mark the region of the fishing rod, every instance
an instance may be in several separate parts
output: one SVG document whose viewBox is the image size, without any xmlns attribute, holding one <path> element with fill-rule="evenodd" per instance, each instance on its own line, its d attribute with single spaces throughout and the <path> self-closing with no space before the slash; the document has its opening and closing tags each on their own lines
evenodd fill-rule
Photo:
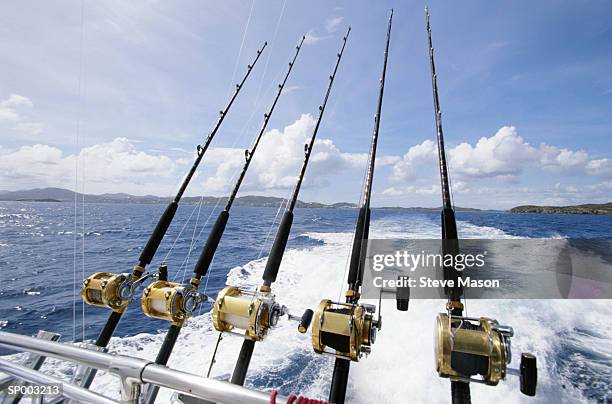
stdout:
<svg viewBox="0 0 612 404">
<path fill-rule="evenodd" d="M 515 334 L 512 327 L 499 324 L 495 319 L 483 317 L 478 318 L 464 317 L 463 289 L 458 281 L 463 274 L 451 265 L 443 265 L 443 278 L 454 282 L 446 282 L 445 291 L 447 298 L 446 313 L 440 313 L 437 317 L 435 345 L 436 369 L 440 377 L 451 378 L 451 395 L 453 404 L 471 403 L 470 387 L 469 382 L 475 382 L 495 386 L 509 374 L 517 375 L 520 379 L 520 391 L 525 395 L 534 396 L 536 392 L 537 378 L 536 356 L 522 352 L 520 369 L 511 369 L 506 367 L 511 361 L 511 337 Z M 459 252 L 459 244 L 455 214 L 451 196 L 451 190 L 446 157 L 433 48 L 429 12 L 427 8 L 425 10 L 436 129 L 442 197 L 441 223 L 442 233 L 442 257 L 457 256 Z M 478 374 L 482 378 L 473 378 Z"/>
<path fill-rule="evenodd" d="M 292 226 L 294 215 L 294 210 L 316 138 L 350 31 L 350 26 L 345 36 L 332 73 L 329 77 L 329 83 L 322 103 L 319 107 L 318 117 L 309 142 L 304 145 L 304 157 L 294 190 L 279 225 L 266 265 L 263 276 L 263 283 L 256 292 L 229 285 L 219 293 L 213 308 L 213 323 L 217 331 L 236 334 L 244 338 L 238 359 L 231 378 L 233 384 L 243 385 L 256 342 L 263 340 L 269 329 L 277 325 L 280 317 L 287 314 L 289 319 L 299 321 L 298 331 L 305 333 L 309 327 L 313 312 L 309 308 L 301 317 L 291 315 L 286 307 L 276 302 L 271 287 L 276 280 Z"/>
<path fill-rule="evenodd" d="M 237 84 L 231 97 L 224 109 L 219 112 L 219 116 L 215 125 L 202 144 L 197 144 L 195 161 L 182 182 L 175 196 L 164 211 L 157 223 L 138 259 L 138 264 L 133 267 L 132 273 L 123 273 L 117 274 L 109 272 L 96 272 L 83 281 L 82 296 L 85 303 L 96 306 L 110 308 L 112 311 L 103 329 L 96 340 L 95 345 L 102 348 L 106 347 L 129 303 L 132 299 L 136 287 L 147 279 L 153 277 L 165 277 L 165 266 L 160 267 L 160 274 L 147 274 L 143 276 L 146 268 L 152 261 L 176 213 L 180 201 L 185 191 L 196 171 L 203 157 L 222 124 L 226 116 L 267 45 L 266 41 L 261 48 L 256 52 L 256 56 L 252 63 L 247 66 L 247 70 L 241 81 Z M 93 379 L 93 375 L 90 380 L 83 387 L 88 388 Z"/>
<path fill-rule="evenodd" d="M 359 302 L 361 285 L 363 280 L 363 266 L 365 265 L 366 243 L 369 234 L 370 216 L 370 205 L 382 106 L 393 17 L 393 9 L 389 15 L 379 93 L 366 172 L 349 262 L 347 282 L 348 288 L 345 294 L 346 302 L 334 302 L 328 299 L 322 300 L 314 312 L 312 320 L 312 345 L 315 353 L 332 355 L 336 357 L 328 402 L 338 404 L 343 404 L 345 400 L 350 363 L 358 361 L 369 354 L 382 324 L 379 307 L 378 318 L 375 318 L 376 306 Z"/>
<path fill-rule="evenodd" d="M 141 308 L 146 316 L 170 321 L 171 325 L 156 358 L 155 363 L 163 365 L 167 363 L 184 323 L 193 313 L 202 301 L 212 300 L 205 295 L 198 293 L 201 277 L 205 276 L 211 264 L 229 218 L 230 210 L 274 110 L 280 97 L 302 47 L 305 37 L 304 35 L 298 45 L 282 82 L 278 86 L 277 92 L 269 111 L 265 113 L 262 126 L 250 150 L 245 150 L 245 162 L 224 209 L 219 215 L 211 231 L 195 266 L 193 275 L 188 284 L 183 284 L 161 280 L 152 283 L 144 289 L 141 301 Z M 150 404 L 154 402 L 159 388 L 155 385 L 148 389 L 145 402 Z"/>
</svg>

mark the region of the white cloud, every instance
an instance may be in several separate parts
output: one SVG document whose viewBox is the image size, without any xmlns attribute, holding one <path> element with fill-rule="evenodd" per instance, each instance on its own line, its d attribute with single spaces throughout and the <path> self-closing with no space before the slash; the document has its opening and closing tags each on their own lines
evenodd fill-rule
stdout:
<svg viewBox="0 0 612 404">
<path fill-rule="evenodd" d="M 157 194 L 156 189 L 149 189 L 161 178 L 167 177 L 173 172 L 174 164 L 170 158 L 162 155 L 152 155 L 136 150 L 133 142 L 125 138 L 117 138 L 110 142 L 95 145 L 81 149 L 78 155 L 78 179 L 84 179 L 88 190 L 92 192 L 141 192 L 148 189 Z M 40 144 L 25 146 L 13 151 L 3 151 L 0 160 L 0 180 L 5 186 L 13 188 L 28 188 L 36 186 L 72 186 L 74 182 L 76 158 L 75 154 L 65 155 L 58 147 Z"/>
<path fill-rule="evenodd" d="M 21 107 L 23 106 L 28 107 L 33 107 L 32 101 L 27 97 L 16 94 L 11 94 L 8 99 L 4 100 L 0 102 L 0 107 L 4 108 Z"/>
<path fill-rule="evenodd" d="M 300 166 L 304 158 L 304 145 L 309 142 L 316 120 L 309 114 L 304 114 L 292 124 L 287 126 L 281 131 L 273 129 L 265 133 L 254 156 L 242 188 L 244 190 L 288 189 L 294 186 Z M 328 181 L 328 176 L 350 168 L 365 167 L 366 154 L 342 153 L 330 139 L 316 139 L 303 186 L 308 187 L 314 184 L 321 185 Z M 240 170 L 244 164 L 244 149 L 215 148 L 211 150 L 205 157 L 205 164 L 216 167 L 214 174 L 204 180 L 205 193 L 225 193 L 231 189 L 235 180 L 231 177 Z"/>
<path fill-rule="evenodd" d="M 21 107 L 33 107 L 33 104 L 30 99 L 24 96 L 19 95 L 15 94 L 11 94 L 7 99 L 0 101 L 0 121 L 19 121 L 21 117 L 17 109 Z"/>
<path fill-rule="evenodd" d="M 566 149 L 560 149 L 554 146 L 543 144 L 540 147 L 540 165 L 546 170 L 555 173 L 575 175 L 583 173 L 585 166 L 588 162 L 589 158 L 588 154 L 584 150 L 573 151 Z"/>
<path fill-rule="evenodd" d="M 34 135 L 40 134 L 43 130 L 43 126 L 41 123 L 33 122 L 19 122 L 23 120 L 22 112 L 24 108 L 33 108 L 33 103 L 29 98 L 18 94 L 11 94 L 7 99 L 0 101 L 0 122 L 4 121 L 13 123 L 18 122 L 16 125 L 11 128 L 14 130 Z"/>
<path fill-rule="evenodd" d="M 329 18 L 326 22 L 326 32 L 331 33 L 335 32 L 344 19 L 344 17 L 340 16 L 338 17 Z"/>
<path fill-rule="evenodd" d="M 608 158 L 601 159 L 597 159 L 589 161 L 586 166 L 587 173 L 591 175 L 608 178 L 612 178 L 612 159 Z"/>
<path fill-rule="evenodd" d="M 13 109 L 0 107 L 0 121 L 18 121 L 20 118 L 18 112 Z"/>
<path fill-rule="evenodd" d="M 518 134 L 516 127 L 511 126 L 503 126 L 493 136 L 480 138 L 474 146 L 466 142 L 447 149 L 448 162 L 451 176 L 460 179 L 480 179 L 491 178 L 508 183 L 516 183 L 520 181 L 520 176 L 526 167 L 541 169 L 555 175 L 581 175 L 586 174 L 607 178 L 612 176 L 612 160 L 607 158 L 599 159 L 591 159 L 588 153 L 583 150 L 571 150 L 542 143 L 537 149 L 528 143 Z M 417 168 L 425 166 L 434 167 L 438 161 L 436 144 L 432 140 L 427 140 L 422 143 L 411 147 L 405 155 L 393 165 L 392 181 L 414 181 L 417 177 Z"/>
<path fill-rule="evenodd" d="M 411 181 L 416 179 L 415 165 L 424 164 L 432 164 L 435 162 L 434 158 L 436 158 L 436 147 L 433 141 L 429 140 L 426 140 L 422 143 L 411 147 L 406 154 L 393 165 L 393 173 L 391 179 L 394 181 Z"/>
<path fill-rule="evenodd" d="M 513 126 L 504 126 L 492 137 L 481 137 L 474 147 L 468 143 L 462 143 L 448 151 L 452 174 L 469 177 L 490 177 L 514 175 L 518 174 L 524 164 L 537 160 L 538 151 L 524 141 Z"/>
<path fill-rule="evenodd" d="M 306 33 L 304 41 L 305 46 L 306 45 L 313 45 L 324 39 L 326 39 L 326 37 L 317 35 L 314 31 L 315 30 L 311 30 Z"/>
</svg>

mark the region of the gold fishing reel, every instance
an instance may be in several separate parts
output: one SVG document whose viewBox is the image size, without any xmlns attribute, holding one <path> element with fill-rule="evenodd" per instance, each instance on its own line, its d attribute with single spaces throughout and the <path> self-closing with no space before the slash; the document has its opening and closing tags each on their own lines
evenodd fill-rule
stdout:
<svg viewBox="0 0 612 404">
<path fill-rule="evenodd" d="M 269 329 L 275 327 L 282 316 L 288 314 L 287 308 L 275 301 L 275 297 L 266 286 L 257 291 L 251 291 L 232 286 L 226 286 L 218 295 L 213 308 L 213 325 L 217 331 L 232 333 L 256 341 L 262 341 Z"/>
<path fill-rule="evenodd" d="M 85 303 L 96 306 L 109 308 L 115 312 L 122 313 L 131 301 L 137 287 L 150 278 L 159 278 L 167 276 L 167 267 L 163 264 L 161 264 L 158 273 L 150 273 L 142 275 L 145 269 L 140 266 L 135 266 L 132 274 L 126 273 L 117 274 L 108 272 L 98 272 L 91 275 L 83 281 L 82 288 L 82 297 Z"/>
<path fill-rule="evenodd" d="M 100 307 L 106 307 L 116 312 L 122 313 L 130 302 L 134 285 L 138 278 L 128 273 L 123 273 L 117 274 L 106 272 L 98 272 L 90 276 L 83 281 L 82 292 L 82 297 L 85 303 Z"/>
<path fill-rule="evenodd" d="M 364 356 L 369 354 L 376 339 L 377 332 L 381 327 L 381 318 L 375 319 L 374 314 L 377 308 L 373 305 L 364 304 L 336 303 L 329 300 L 322 300 L 314 313 L 312 332 L 312 343 L 314 351 L 318 353 L 328 354 L 358 362 Z"/>
<path fill-rule="evenodd" d="M 453 380 L 467 382 L 476 382 L 494 386 L 506 378 L 507 373 L 519 376 L 521 380 L 521 391 L 525 394 L 531 396 L 535 395 L 537 380 L 536 357 L 530 354 L 522 354 L 520 370 L 507 368 L 512 359 L 511 346 L 511 338 L 515 335 L 512 327 L 499 324 L 496 320 L 484 317 L 476 318 L 449 315 L 441 312 L 436 318 L 435 351 L 436 369 L 440 377 L 445 377 Z M 477 374 L 481 378 L 474 378 Z"/>
<path fill-rule="evenodd" d="M 197 292 L 197 288 L 190 284 L 183 284 L 161 280 L 157 280 L 146 287 L 143 292 L 141 299 L 141 307 L 145 315 L 155 318 L 166 320 L 171 322 L 175 325 L 182 326 L 185 321 L 189 318 L 198 307 L 201 302 L 207 300 L 207 296 Z"/>
</svg>

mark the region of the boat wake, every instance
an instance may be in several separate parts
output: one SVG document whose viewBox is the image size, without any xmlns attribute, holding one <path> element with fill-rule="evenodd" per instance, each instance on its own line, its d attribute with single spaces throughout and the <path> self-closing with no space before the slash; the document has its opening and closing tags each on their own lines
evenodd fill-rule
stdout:
<svg viewBox="0 0 612 404">
<path fill-rule="evenodd" d="M 533 352 L 538 358 L 538 394 L 530 402 L 604 402 L 612 396 L 612 355 L 610 344 L 612 307 L 604 301 L 513 300 L 495 301 L 467 300 L 467 315 L 477 316 L 482 313 L 498 318 L 500 322 L 517 325 L 518 332 L 512 340 L 514 355 L 512 367 L 518 367 L 521 352 Z M 409 312 L 396 312 L 394 300 L 382 300 L 383 327 L 370 356 L 362 362 L 351 366 L 347 400 L 354 403 L 403 402 L 449 403 L 450 381 L 439 378 L 434 368 L 433 335 L 435 317 L 445 302 L 438 300 L 411 301 Z M 334 359 L 313 354 L 309 334 L 298 334 L 294 322 L 282 321 L 255 350 L 245 385 L 267 390 L 276 389 L 283 394 L 295 393 L 326 400 Z M 274 290 L 278 301 L 297 314 L 308 308 L 315 308 L 323 297 L 339 299 L 344 287 L 343 280 L 352 237 L 352 233 L 307 233 L 296 236 L 316 241 L 286 251 Z M 184 328 L 169 362 L 170 367 L 202 375 L 207 373 L 218 336 L 212 325 L 211 312 L 192 318 Z M 410 216 L 405 222 L 380 220 L 373 222 L 371 238 L 439 238 L 440 228 L 427 216 Z M 109 351 L 154 360 L 165 333 L 112 338 Z M 510 378 L 495 388 L 472 383 L 472 395 L 483 402 L 523 403 L 526 397 L 519 393 L 518 378 Z M 211 373 L 212 377 L 229 379 L 243 339 L 224 335 Z M 260 283 L 266 260 L 262 258 L 231 269 L 227 275 L 227 284 L 254 288 Z M 468 238 L 506 238 L 513 237 L 498 229 L 459 222 L 460 236 Z M 102 373 L 94 381 L 93 390 L 118 397 L 118 382 L 113 376 Z M 65 377 L 72 373 L 72 368 L 49 360 L 46 369 Z M 170 392 L 161 389 L 157 402 L 169 402 Z"/>
</svg>

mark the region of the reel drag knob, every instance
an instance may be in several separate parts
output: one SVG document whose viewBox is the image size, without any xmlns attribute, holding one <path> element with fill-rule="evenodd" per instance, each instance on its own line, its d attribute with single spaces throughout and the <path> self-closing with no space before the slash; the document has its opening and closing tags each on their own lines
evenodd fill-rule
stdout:
<svg viewBox="0 0 612 404">
<path fill-rule="evenodd" d="M 537 361 L 535 356 L 526 352 L 521 355 L 520 372 L 520 391 L 524 394 L 528 396 L 536 396 L 537 376 Z"/>
<path fill-rule="evenodd" d="M 303 314 L 299 322 L 298 329 L 299 333 L 306 333 L 312 321 L 312 319 L 314 314 L 313 310 L 309 309 L 307 309 Z"/>
</svg>

